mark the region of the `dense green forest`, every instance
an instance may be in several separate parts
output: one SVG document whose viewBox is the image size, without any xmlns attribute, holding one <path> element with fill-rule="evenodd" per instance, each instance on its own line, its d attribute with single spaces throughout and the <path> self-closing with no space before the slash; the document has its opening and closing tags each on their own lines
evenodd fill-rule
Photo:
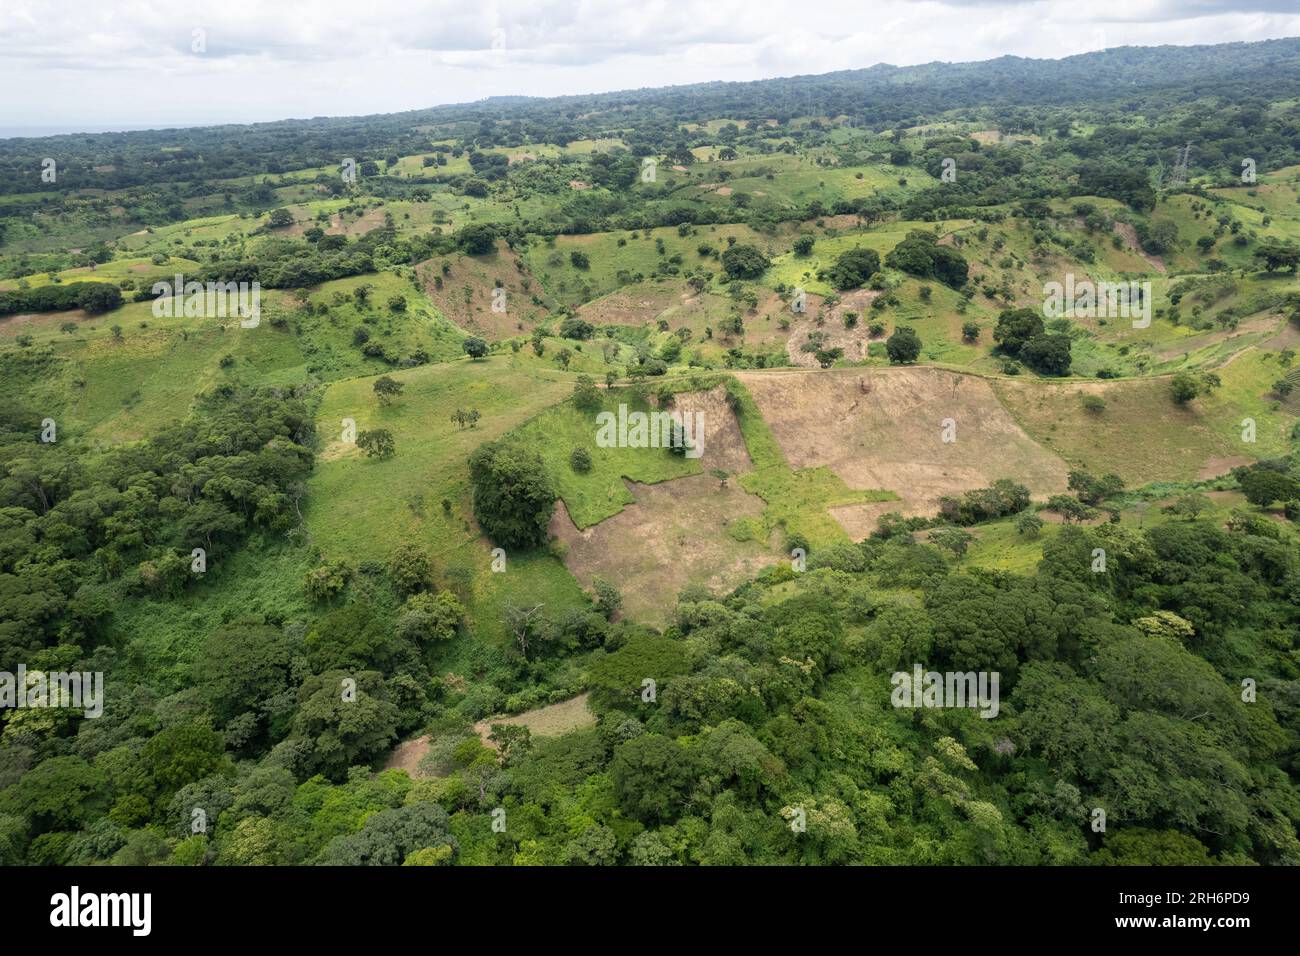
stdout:
<svg viewBox="0 0 1300 956">
<path fill-rule="evenodd" d="M 1051 61 L 1014 58 L 554 98 L 500 98 L 393 115 L 0 141 L 0 675 L 103 674 L 102 716 L 0 689 L 0 863 L 8 865 L 1300 865 L 1300 283 L 1300 39 L 1203 47 L 1129 47 Z M 1144 283 L 1154 319 L 1043 315 L 1044 280 Z M 670 447 L 604 447 L 593 422 L 628 410 L 700 412 L 710 425 L 700 459 L 675 431 Z M 997 676 L 995 715 L 967 706 L 898 706 L 896 685 L 915 671 Z M 200 283 L 258 284 L 261 323 L 157 309 L 177 275 Z"/>
</svg>

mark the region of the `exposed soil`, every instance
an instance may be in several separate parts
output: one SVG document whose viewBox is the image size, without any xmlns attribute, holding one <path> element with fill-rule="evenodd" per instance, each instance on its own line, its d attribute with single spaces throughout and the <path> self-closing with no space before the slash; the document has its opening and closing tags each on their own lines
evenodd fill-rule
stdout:
<svg viewBox="0 0 1300 956">
<path fill-rule="evenodd" d="M 743 490 L 735 477 L 753 468 L 743 437 L 721 389 L 677 395 L 674 408 L 686 415 L 699 411 L 704 417 L 704 444 L 700 461 L 705 473 L 655 484 L 627 483 L 635 500 L 616 515 L 580 532 L 574 525 L 562 500 L 550 524 L 550 532 L 566 546 L 565 565 L 584 586 L 590 587 L 597 575 L 616 584 L 622 593 L 628 616 L 663 625 L 678 593 L 688 584 L 697 581 L 720 591 L 735 587 L 781 557 L 770 540 L 738 540 L 728 529 L 741 518 L 760 519 L 765 506 L 762 499 Z M 728 472 L 725 482 L 711 473 L 714 468 Z"/>
<path fill-rule="evenodd" d="M 1197 474 L 1199 480 L 1209 480 L 1229 473 L 1233 468 L 1251 464 L 1255 459 L 1243 456 L 1213 457 L 1207 460 Z"/>
<path fill-rule="evenodd" d="M 493 724 L 526 726 L 533 737 L 545 737 L 560 736 L 571 731 L 594 725 L 597 719 L 588 707 L 589 693 L 584 693 L 568 700 L 527 711 L 517 715 L 487 718 L 476 723 L 473 728 L 486 746 L 496 750 L 496 744 L 488 738 Z"/>
<path fill-rule="evenodd" d="M 1135 228 L 1132 224 L 1115 221 L 1113 225 L 1114 231 L 1122 238 L 1129 249 L 1142 258 L 1150 265 L 1161 273 L 1168 272 L 1162 257 L 1146 252 L 1138 240 Z"/>
<path fill-rule="evenodd" d="M 807 368 L 818 368 L 815 352 L 803 351 L 802 346 L 818 331 L 824 335 L 824 348 L 842 348 L 845 360 L 856 361 L 867 358 L 869 342 L 873 341 L 867 330 L 871 320 L 870 303 L 881 294 L 873 290 L 857 290 L 845 294 L 839 303 L 830 308 L 824 308 L 812 295 L 808 297 L 806 316 L 815 316 L 819 310 L 824 313 L 825 323 L 819 327 L 811 320 L 794 329 L 787 342 L 787 354 L 794 365 Z M 849 312 L 856 313 L 858 318 L 855 327 L 845 328 L 844 315 Z"/>
<path fill-rule="evenodd" d="M 890 489 L 902 499 L 878 510 L 933 514 L 941 496 L 954 496 L 1007 477 L 1024 484 L 1038 497 L 1066 490 L 1067 467 L 1061 459 L 1029 438 L 1006 411 L 985 379 L 926 367 L 878 369 L 844 369 L 810 372 L 752 371 L 739 373 L 761 410 L 792 467 L 828 466 L 853 489 Z M 859 532 L 875 511 L 858 508 L 835 515 L 852 533 Z M 955 442 L 943 442 L 944 421 L 951 418 L 955 425 Z"/>
<path fill-rule="evenodd" d="M 432 302 L 446 318 L 466 331 L 492 341 L 530 334 L 532 328 L 549 314 L 547 308 L 532 303 L 531 295 L 541 290 L 540 282 L 532 281 L 528 290 L 523 289 L 522 280 L 530 274 L 517 266 L 521 261 L 504 242 L 498 242 L 496 252 L 482 256 L 469 256 L 459 253 L 422 262 L 416 268 L 424 290 Z M 506 294 L 504 312 L 493 311 L 493 291 L 499 279 Z M 441 266 L 444 259 L 450 264 L 450 271 L 444 275 Z M 442 278 L 442 289 L 437 288 L 437 277 Z M 465 291 L 467 287 L 470 291 L 467 302 Z"/>
<path fill-rule="evenodd" d="M 517 715 L 488 718 L 475 723 L 474 730 L 486 746 L 496 750 L 496 744 L 488 738 L 493 724 L 521 725 L 528 727 L 533 737 L 552 737 L 595 724 L 595 716 L 588 707 L 588 694 L 584 693 L 566 701 L 533 709 Z M 393 751 L 383 765 L 383 770 L 401 769 L 414 779 L 427 776 L 419 767 L 429 751 L 431 739 L 427 734 L 400 743 Z"/>
</svg>

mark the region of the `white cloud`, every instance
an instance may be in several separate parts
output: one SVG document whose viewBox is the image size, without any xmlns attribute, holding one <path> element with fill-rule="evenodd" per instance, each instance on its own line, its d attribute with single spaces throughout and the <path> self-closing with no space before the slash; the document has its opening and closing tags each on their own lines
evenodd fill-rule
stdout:
<svg viewBox="0 0 1300 956">
<path fill-rule="evenodd" d="M 1056 58 L 1105 46 L 1206 43 L 1300 35 L 1300 17 L 1293 0 L 891 0 L 500 0 L 493 2 L 387 0 L 382 5 L 346 0 L 207 0 L 7 0 L 0 10 L 0 87 L 10 92 L 1 122 L 9 126 L 88 128 L 254 121 L 300 116 L 358 114 L 404 110 L 495 95 L 551 95 L 721 80 L 740 80 L 891 64 L 988 59 L 1005 54 Z M 192 53 L 192 33 L 205 30 L 206 52 Z"/>
</svg>

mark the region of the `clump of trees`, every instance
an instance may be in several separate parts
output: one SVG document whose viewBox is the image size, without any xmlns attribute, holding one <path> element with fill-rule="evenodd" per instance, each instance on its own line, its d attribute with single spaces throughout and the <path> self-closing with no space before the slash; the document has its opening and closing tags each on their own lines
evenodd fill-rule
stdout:
<svg viewBox="0 0 1300 956">
<path fill-rule="evenodd" d="M 117 286 L 104 282 L 90 281 L 67 283 L 53 283 L 32 289 L 0 291 L 0 315 L 5 315 L 29 312 L 48 312 L 81 309 L 93 315 L 114 310 L 120 307 L 124 301 L 121 291 Z"/>
<path fill-rule="evenodd" d="M 527 549 L 544 545 L 557 494 L 539 454 L 515 444 L 495 442 L 478 447 L 469 460 L 474 516 L 486 534 L 497 544 L 510 548 Z"/>
<path fill-rule="evenodd" d="M 946 496 L 940 499 L 940 516 L 958 525 L 968 525 L 1023 512 L 1029 507 L 1031 500 L 1029 488 L 1009 479 L 999 479 L 990 486 L 965 492 L 960 499 Z"/>
<path fill-rule="evenodd" d="M 855 248 L 846 251 L 840 255 L 830 269 L 826 272 L 826 279 L 837 289 L 842 291 L 861 287 L 880 270 L 880 257 L 874 250 L 865 248 Z"/>
<path fill-rule="evenodd" d="M 1041 314 L 1036 310 L 1028 308 L 1004 309 L 999 315 L 993 334 L 997 352 L 1009 358 L 1017 359 L 1041 374 L 1059 376 L 1068 375 L 1072 363 L 1071 340 L 1068 334 L 1047 332 Z"/>
<path fill-rule="evenodd" d="M 751 280 L 760 278 L 770 265 L 770 259 L 760 250 L 751 244 L 737 243 L 723 252 L 720 260 L 725 273 L 730 279 Z"/>
<path fill-rule="evenodd" d="M 931 232 L 923 230 L 912 230 L 885 258 L 885 265 L 920 278 L 933 278 L 953 288 L 961 288 L 967 282 L 969 267 L 965 259 L 955 248 L 938 245 L 938 237 Z"/>
</svg>

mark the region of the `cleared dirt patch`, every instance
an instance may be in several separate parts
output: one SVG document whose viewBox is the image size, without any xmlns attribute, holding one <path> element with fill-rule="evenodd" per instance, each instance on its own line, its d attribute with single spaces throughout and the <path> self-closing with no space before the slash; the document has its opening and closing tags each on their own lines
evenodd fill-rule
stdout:
<svg viewBox="0 0 1300 956">
<path fill-rule="evenodd" d="M 534 737 L 560 736 L 571 731 L 595 725 L 596 719 L 588 706 L 588 694 L 584 693 L 566 701 L 541 707 L 512 716 L 491 717 L 476 723 L 473 729 L 486 746 L 496 750 L 496 744 L 489 739 L 492 724 L 525 725 Z M 414 779 L 431 775 L 421 770 L 421 764 L 430 751 L 431 737 L 423 735 L 403 742 L 395 748 L 383 765 L 382 770 L 401 769 Z"/>
<path fill-rule="evenodd" d="M 697 298 L 690 296 L 683 286 L 658 283 L 638 283 L 594 300 L 581 306 L 579 312 L 581 317 L 596 325 L 616 325 L 637 326 L 652 322 L 665 310 L 677 306 L 686 309 L 694 308 L 698 303 Z"/>
<path fill-rule="evenodd" d="M 424 775 L 419 770 L 419 765 L 428 752 L 430 743 L 430 736 L 424 735 L 401 743 L 393 751 L 383 765 L 382 770 L 399 769 L 404 771 L 413 779 Z"/>
<path fill-rule="evenodd" d="M 590 587 L 597 575 L 615 584 L 622 593 L 626 615 L 637 620 L 663 625 L 677 595 L 688 583 L 700 582 L 713 589 L 726 590 L 738 585 L 781 557 L 766 541 L 737 541 L 728 531 L 735 522 L 748 518 L 756 525 L 765 508 L 762 499 L 741 489 L 734 479 L 724 485 L 707 473 L 651 485 L 628 482 L 635 500 L 616 515 L 582 531 L 576 529 L 561 501 L 549 529 L 566 547 L 564 564 L 584 586 Z"/>
<path fill-rule="evenodd" d="M 326 222 L 319 222 L 314 218 L 297 221 L 285 231 L 290 235 L 301 236 L 309 229 L 319 225 L 325 233 L 333 235 L 340 234 L 351 236 L 361 235 L 373 229 L 384 226 L 386 210 L 382 206 L 368 209 L 358 218 L 345 218 L 342 212 L 332 214 Z"/>
<path fill-rule="evenodd" d="M 1278 334 L 1262 343 L 1262 347 L 1271 350 L 1279 350 L 1287 348 L 1295 349 L 1300 348 L 1300 326 L 1288 322 Z"/>
<path fill-rule="evenodd" d="M 529 334 L 534 326 L 549 314 L 547 308 L 532 303 L 530 295 L 540 291 L 540 283 L 531 280 L 526 291 L 522 282 L 530 277 L 528 271 L 519 267 L 521 261 L 504 242 L 498 242 L 495 252 L 481 256 L 469 256 L 459 253 L 429 260 L 419 264 L 416 269 L 426 294 L 447 319 L 469 332 L 491 341 Z M 493 310 L 495 288 L 505 289 L 504 312 Z M 443 272 L 444 262 L 450 269 Z"/>
<path fill-rule="evenodd" d="M 802 325 L 793 331 L 787 342 L 787 354 L 793 365 L 808 368 L 818 368 L 815 352 L 802 350 L 804 345 L 816 335 L 822 342 L 822 348 L 842 348 L 845 360 L 858 361 L 868 358 L 868 347 L 872 339 L 867 330 L 871 320 L 870 303 L 881 294 L 872 290 L 857 290 L 848 293 L 833 307 L 825 309 L 818 300 L 815 304 L 812 296 L 808 296 L 807 311 L 814 316 L 819 311 L 823 312 L 825 320 L 821 326 L 811 323 Z M 850 313 L 857 315 L 856 324 L 850 328 L 845 326 L 845 316 Z"/>
<path fill-rule="evenodd" d="M 932 514 L 941 496 L 955 496 L 1005 477 L 1025 484 L 1037 497 L 1066 490 L 1066 463 L 1031 439 L 1008 414 L 985 379 L 936 369 L 922 368 L 846 369 L 812 372 L 753 371 L 740 373 L 792 467 L 828 466 L 852 489 L 890 489 L 902 499 L 880 510 Z M 867 520 L 871 512 L 858 508 L 852 511 L 838 508 L 841 523 Z M 952 420 L 956 440 L 944 442 L 945 421 Z"/>
<path fill-rule="evenodd" d="M 1113 225 L 1114 230 L 1123 240 L 1128 248 L 1143 259 L 1154 268 L 1161 272 L 1166 272 L 1167 268 L 1162 257 L 1146 252 L 1142 247 L 1138 239 L 1135 228 L 1132 224 L 1116 221 Z"/>
<path fill-rule="evenodd" d="M 493 724 L 501 724 L 527 727 L 533 737 L 544 737 L 559 736 L 574 730 L 595 725 L 596 719 L 588 705 L 589 694 L 584 693 L 566 701 L 541 707 L 512 716 L 486 718 L 476 723 L 474 729 L 486 746 L 496 749 L 496 744 L 488 738 Z"/>
<path fill-rule="evenodd" d="M 1201 480 L 1209 480 L 1227 474 L 1234 468 L 1252 463 L 1254 459 L 1243 456 L 1227 456 L 1223 457 L 1215 457 L 1208 459 L 1198 473 L 1197 477 Z"/>
<path fill-rule="evenodd" d="M 615 584 L 623 595 L 625 612 L 632 618 L 663 625 L 677 595 L 688 583 L 699 582 L 718 590 L 731 589 L 781 557 L 761 527 L 764 500 L 743 490 L 734 476 L 751 470 L 752 464 L 738 426 L 721 389 L 683 394 L 676 397 L 674 408 L 684 414 L 699 411 L 704 417 L 704 450 L 699 460 L 706 473 L 654 484 L 626 483 L 635 500 L 616 515 L 581 531 L 576 528 L 561 500 L 550 523 L 550 531 L 565 547 L 564 564 L 584 586 L 589 588 L 597 575 Z M 729 473 L 725 481 L 711 473 L 716 468 Z"/>
<path fill-rule="evenodd" d="M 582 305 L 579 309 L 579 316 L 598 326 L 609 325 L 638 326 L 653 323 L 662 318 L 669 323 L 669 328 L 674 331 L 683 327 L 695 329 L 710 321 L 716 321 L 730 310 L 730 302 L 726 297 L 708 293 L 696 294 L 683 283 L 676 282 L 648 281 L 631 285 Z"/>
<path fill-rule="evenodd" d="M 876 528 L 880 518 L 884 515 L 893 512 L 900 512 L 904 517 L 923 516 L 927 517 L 933 514 L 934 510 L 928 503 L 920 502 L 884 501 L 832 506 L 828 510 L 831 515 L 854 541 L 859 541 L 868 537 Z"/>
<path fill-rule="evenodd" d="M 83 310 L 70 310 L 72 311 L 41 313 L 18 313 L 0 318 L 0 338 L 9 338 L 36 330 L 42 330 L 60 325 L 68 321 L 85 320 L 89 317 Z"/>
<path fill-rule="evenodd" d="M 703 446 L 699 460 L 706 472 L 716 469 L 723 469 L 734 475 L 751 470 L 752 464 L 738 423 L 727 402 L 725 390 L 720 387 L 714 389 L 679 393 L 675 396 L 672 409 L 684 415 L 701 415 L 704 432 Z"/>
</svg>

